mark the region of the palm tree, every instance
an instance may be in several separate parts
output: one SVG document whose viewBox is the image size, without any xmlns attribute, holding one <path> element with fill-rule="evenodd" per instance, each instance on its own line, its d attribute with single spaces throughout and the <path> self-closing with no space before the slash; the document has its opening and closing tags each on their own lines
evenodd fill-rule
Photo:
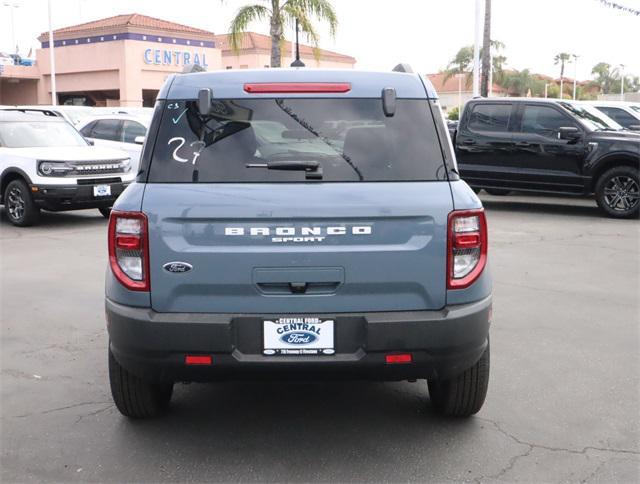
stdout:
<svg viewBox="0 0 640 484">
<path fill-rule="evenodd" d="M 443 81 L 444 82 L 455 75 L 460 74 L 467 73 L 467 83 L 468 83 L 470 71 L 472 70 L 474 53 L 472 46 L 467 46 L 460 48 L 453 60 L 449 62 L 447 67 L 444 72 L 445 74 Z"/>
<path fill-rule="evenodd" d="M 490 33 L 491 21 L 491 0 L 485 0 L 485 9 L 484 24 L 483 43 L 481 65 L 481 72 L 482 70 L 480 88 L 482 97 L 488 97 L 489 93 L 489 88 L 491 64 L 491 37 Z"/>
<path fill-rule="evenodd" d="M 615 75 L 611 68 L 611 65 L 605 62 L 600 62 L 592 68 L 591 73 L 595 75 L 595 82 L 599 85 L 600 89 L 603 94 L 608 94 L 611 90 L 612 84 L 615 80 Z"/>
<path fill-rule="evenodd" d="M 252 21 L 269 19 L 270 23 L 271 49 L 271 67 L 281 67 L 281 44 L 284 39 L 284 26 L 289 25 L 293 26 L 297 18 L 301 31 L 306 34 L 316 49 L 318 48 L 319 36 L 312 22 L 313 18 L 328 23 L 331 36 L 335 36 L 338 22 L 336 13 L 329 0 L 261 0 L 265 4 L 257 4 L 247 5 L 239 8 L 231 22 L 229 30 L 231 34 L 230 44 L 233 50 L 237 53 L 240 49 L 243 37 Z"/>
<path fill-rule="evenodd" d="M 513 71 L 505 73 L 503 81 L 501 85 L 511 93 L 520 96 L 539 96 L 543 88 L 543 83 L 529 72 L 528 68 L 521 71 Z"/>
<path fill-rule="evenodd" d="M 563 79 L 565 67 L 565 63 L 570 60 L 571 54 L 565 52 L 557 54 L 554 58 L 554 65 L 560 64 L 560 97 L 562 100 L 563 94 Z"/>
</svg>

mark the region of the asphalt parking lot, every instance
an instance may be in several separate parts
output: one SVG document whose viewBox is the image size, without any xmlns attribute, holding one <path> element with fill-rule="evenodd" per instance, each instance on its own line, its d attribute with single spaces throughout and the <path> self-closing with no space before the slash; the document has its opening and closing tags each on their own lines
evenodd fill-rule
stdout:
<svg viewBox="0 0 640 484">
<path fill-rule="evenodd" d="M 177 385 L 170 414 L 159 420 L 135 422 L 122 418 L 112 404 L 107 379 L 107 340 L 103 311 L 103 279 L 106 260 L 106 222 L 96 210 L 44 215 L 39 226 L 21 230 L 0 221 L 1 277 L 1 478 L 2 482 L 137 481 L 333 481 L 375 481 L 640 482 L 640 223 L 602 218 L 591 201 L 518 196 L 502 197 L 483 196 L 488 212 L 491 264 L 494 276 L 494 318 L 492 330 L 492 371 L 487 401 L 478 416 L 465 420 L 441 419 L 430 408 L 425 383 L 233 383 Z"/>
</svg>

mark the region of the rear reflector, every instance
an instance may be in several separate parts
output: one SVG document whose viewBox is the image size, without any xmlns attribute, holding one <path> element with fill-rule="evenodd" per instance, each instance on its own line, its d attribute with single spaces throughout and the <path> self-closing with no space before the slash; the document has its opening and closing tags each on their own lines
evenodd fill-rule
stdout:
<svg viewBox="0 0 640 484">
<path fill-rule="evenodd" d="M 350 83 L 246 83 L 244 87 L 245 92 L 258 94 L 263 93 L 345 93 L 350 91 L 351 87 Z"/>
<path fill-rule="evenodd" d="M 401 364 L 412 363 L 412 354 L 408 353 L 406 354 L 392 354 L 386 355 L 385 359 L 387 364 Z"/>
<path fill-rule="evenodd" d="M 185 355 L 185 365 L 212 365 L 212 357 L 208 355 Z"/>
</svg>

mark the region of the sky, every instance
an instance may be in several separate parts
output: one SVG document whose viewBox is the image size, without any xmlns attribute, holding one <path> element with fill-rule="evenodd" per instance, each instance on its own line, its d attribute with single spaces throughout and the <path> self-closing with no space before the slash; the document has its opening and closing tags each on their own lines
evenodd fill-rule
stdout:
<svg viewBox="0 0 640 484">
<path fill-rule="evenodd" d="M 505 43 L 506 67 L 520 70 L 528 67 L 533 72 L 559 77 L 559 67 L 554 65 L 553 58 L 559 51 L 579 55 L 577 66 L 569 65 L 565 75 L 572 77 L 576 66 L 578 79 L 590 79 L 593 65 L 602 61 L 615 66 L 624 64 L 626 73 L 640 75 L 640 17 L 602 5 L 598 0 L 492 0 L 492 38 Z M 444 69 L 460 47 L 473 44 L 475 0 L 331 0 L 340 20 L 337 35 L 333 40 L 325 28 L 321 28 L 321 47 L 356 57 L 358 69 L 388 70 L 400 62 L 408 62 L 416 72 L 431 73 Z M 135 12 L 205 29 L 218 33 L 225 33 L 236 9 L 245 4 L 258 3 L 262 0 L 106 0 L 52 0 L 52 21 L 54 29 L 115 15 Z M 16 41 L 23 55 L 38 47 L 37 36 L 48 29 L 47 0 L 0 0 L 0 51 L 11 51 L 11 11 Z M 640 11 L 640 0 L 610 0 L 635 9 Z M 256 23 L 250 30 L 268 34 L 268 23 Z M 5 7 L 6 2 L 19 7 Z"/>
</svg>

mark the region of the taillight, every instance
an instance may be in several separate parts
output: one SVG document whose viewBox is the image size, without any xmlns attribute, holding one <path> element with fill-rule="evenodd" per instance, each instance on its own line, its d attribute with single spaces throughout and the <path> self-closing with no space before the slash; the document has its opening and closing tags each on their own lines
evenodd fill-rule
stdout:
<svg viewBox="0 0 640 484">
<path fill-rule="evenodd" d="M 136 291 L 150 291 L 149 274 L 148 224 L 146 215 L 141 212 L 126 212 L 112 211 L 109 219 L 108 240 L 110 265 L 113 273 L 120 283 L 128 289 Z"/>
<path fill-rule="evenodd" d="M 483 209 L 454 211 L 449 214 L 448 221 L 448 238 L 447 289 L 461 289 L 469 286 L 477 279 L 482 272 L 486 264 L 488 240 L 485 214 Z"/>
</svg>

